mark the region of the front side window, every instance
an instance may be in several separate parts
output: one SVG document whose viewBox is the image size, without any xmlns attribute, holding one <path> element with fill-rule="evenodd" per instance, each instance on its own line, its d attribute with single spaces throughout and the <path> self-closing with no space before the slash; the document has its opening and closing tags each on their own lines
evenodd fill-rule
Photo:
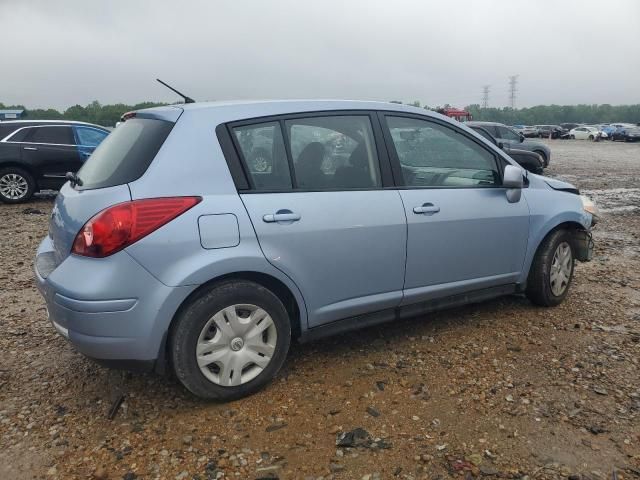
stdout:
<svg viewBox="0 0 640 480">
<path fill-rule="evenodd" d="M 254 124 L 246 126 L 234 127 L 233 131 L 242 154 L 247 171 L 251 178 L 254 190 L 288 190 L 292 188 L 289 166 L 287 159 L 281 128 L 279 122 L 270 122 L 268 123 Z"/>
<path fill-rule="evenodd" d="M 71 128 L 67 126 L 48 126 L 44 127 L 36 127 L 32 128 L 32 132 L 30 134 L 25 140 L 25 142 L 47 144 L 70 145 L 75 145 Z"/>
<path fill-rule="evenodd" d="M 99 145 L 106 137 L 108 133 L 98 129 L 83 127 L 76 127 L 77 144 L 82 146 L 95 147 Z"/>
<path fill-rule="evenodd" d="M 455 130 L 434 122 L 410 118 L 387 116 L 387 123 L 400 164 L 404 185 L 412 187 L 476 187 L 500 185 L 500 179 L 493 154 Z"/>
<path fill-rule="evenodd" d="M 380 169 L 369 116 L 346 115 L 340 116 L 314 117 L 284 121 L 289 139 L 295 179 L 297 188 L 311 190 L 337 190 L 375 188 L 381 186 Z"/>
<path fill-rule="evenodd" d="M 503 139 L 509 140 L 518 141 L 520 140 L 520 136 L 509 128 L 501 126 L 497 126 L 498 134 L 499 137 Z"/>
</svg>

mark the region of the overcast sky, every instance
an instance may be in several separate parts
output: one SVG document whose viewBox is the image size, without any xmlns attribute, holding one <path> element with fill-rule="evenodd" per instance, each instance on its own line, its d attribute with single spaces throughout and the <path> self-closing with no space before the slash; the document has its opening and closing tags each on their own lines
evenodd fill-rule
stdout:
<svg viewBox="0 0 640 480">
<path fill-rule="evenodd" d="M 197 100 L 269 98 L 337 98 L 418 101 L 433 106 L 449 103 L 458 106 L 481 102 L 483 84 L 491 85 L 489 106 L 508 105 L 508 75 L 519 75 L 516 107 L 546 104 L 608 103 L 613 104 L 640 103 L 640 1 L 636 0 L 294 0 L 102 0 L 0 0 L 1 37 L 0 60 L 0 99 L 1 103 L 64 109 L 74 104 L 155 101 L 175 102 L 177 98 L 153 80 L 158 76 Z"/>
</svg>

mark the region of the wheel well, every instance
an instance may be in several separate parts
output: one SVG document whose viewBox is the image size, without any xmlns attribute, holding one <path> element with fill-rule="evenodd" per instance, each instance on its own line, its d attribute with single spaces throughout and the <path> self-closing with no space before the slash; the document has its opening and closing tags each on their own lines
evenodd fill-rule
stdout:
<svg viewBox="0 0 640 480">
<path fill-rule="evenodd" d="M 258 272 L 245 271 L 247 272 L 237 272 L 214 278 L 201 285 L 188 296 L 181 304 L 175 313 L 165 334 L 163 340 L 156 363 L 155 370 L 160 373 L 164 373 L 166 368 L 169 364 L 171 356 L 169 351 L 170 345 L 169 339 L 173 328 L 177 319 L 183 310 L 188 306 L 190 302 L 204 291 L 223 281 L 234 280 L 248 280 L 259 284 L 273 292 L 282 302 L 289 316 L 291 323 L 291 331 L 292 339 L 296 339 L 301 336 L 300 316 L 300 312 L 298 304 L 293 294 L 285 284 L 276 278 L 270 275 Z"/>
<path fill-rule="evenodd" d="M 534 153 L 536 153 L 540 155 L 543 159 L 544 160 L 546 161 L 547 157 L 546 153 L 542 150 L 534 150 Z"/>
<path fill-rule="evenodd" d="M 3 162 L 0 166 L 0 170 L 6 168 L 14 167 L 25 171 L 30 174 L 34 182 L 35 190 L 36 192 L 38 189 L 38 181 L 37 176 L 33 170 L 27 165 L 14 161 L 9 161 L 7 162 Z"/>
<path fill-rule="evenodd" d="M 548 237 L 555 232 L 562 229 L 571 231 L 580 230 L 585 230 L 584 226 L 577 222 L 570 221 L 559 224 L 549 231 L 540 242 L 536 249 L 536 253 L 541 246 Z"/>
</svg>

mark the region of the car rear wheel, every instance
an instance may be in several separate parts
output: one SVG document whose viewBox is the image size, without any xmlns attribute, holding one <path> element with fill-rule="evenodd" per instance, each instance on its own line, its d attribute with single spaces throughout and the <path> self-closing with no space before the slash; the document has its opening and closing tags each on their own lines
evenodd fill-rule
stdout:
<svg viewBox="0 0 640 480">
<path fill-rule="evenodd" d="M 176 376 L 186 388 L 199 397 L 226 401 L 250 395 L 260 389 L 271 380 L 283 365 L 289 348 L 291 335 L 290 319 L 284 306 L 276 295 L 261 285 L 248 281 L 238 280 L 221 283 L 202 292 L 182 310 L 171 333 L 171 356 Z"/>
<path fill-rule="evenodd" d="M 35 182 L 32 176 L 24 170 L 14 167 L 0 169 L 0 200 L 6 203 L 20 203 L 29 200 L 32 196 L 35 190 Z"/>
<path fill-rule="evenodd" d="M 555 306 L 561 303 L 567 295 L 573 275 L 574 267 L 574 259 L 570 234 L 567 230 L 557 230 L 549 235 L 538 248 L 530 270 L 527 282 L 526 295 L 532 303 L 542 306 Z"/>
</svg>

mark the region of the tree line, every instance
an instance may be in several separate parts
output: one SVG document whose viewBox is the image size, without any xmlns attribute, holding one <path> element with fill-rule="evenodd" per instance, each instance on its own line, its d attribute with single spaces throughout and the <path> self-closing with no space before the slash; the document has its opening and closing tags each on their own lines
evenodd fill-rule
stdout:
<svg viewBox="0 0 640 480">
<path fill-rule="evenodd" d="M 527 108 L 513 109 L 508 107 L 500 108 L 482 108 L 478 103 L 463 107 L 472 114 L 474 120 L 485 121 L 490 121 L 512 125 L 522 124 L 527 125 L 542 125 L 549 124 L 554 125 L 562 123 L 587 123 L 587 124 L 620 122 L 625 123 L 640 123 L 640 104 L 630 105 L 620 105 L 598 104 L 588 105 L 584 104 L 574 105 L 541 105 Z M 422 106 L 418 100 L 406 104 L 430 110 L 451 107 L 447 103 L 442 107 L 436 107 Z M 394 99 L 393 103 L 404 103 Z"/>
<path fill-rule="evenodd" d="M 482 108 L 478 103 L 464 107 L 472 114 L 474 120 L 494 121 L 511 125 L 518 124 L 530 125 L 572 123 L 608 123 L 617 122 L 640 123 L 640 104 L 632 105 L 612 105 L 606 104 L 596 105 L 543 105 L 519 109 L 503 108 Z M 28 109 L 21 105 L 6 106 L 0 102 L 0 109 L 24 109 L 23 119 L 41 120 L 58 119 L 82 121 L 105 126 L 114 126 L 122 114 L 128 111 L 163 105 L 167 105 L 162 103 L 144 102 L 133 105 L 120 104 L 112 104 L 102 105 L 96 100 L 85 106 L 75 105 L 61 112 L 55 109 Z M 418 100 L 407 104 L 435 111 L 442 107 L 435 107 L 423 106 Z M 394 99 L 393 103 L 404 103 Z M 446 103 L 444 107 L 450 106 Z"/>
<path fill-rule="evenodd" d="M 158 106 L 167 105 L 162 103 L 144 102 L 133 105 L 121 104 L 123 103 L 103 105 L 96 100 L 85 106 L 77 105 L 68 108 L 62 112 L 53 108 L 45 109 L 30 109 L 20 105 L 6 106 L 0 102 L 0 109 L 24 109 L 21 119 L 30 120 L 68 120 L 81 121 L 109 127 L 113 127 L 119 121 L 122 114 L 129 111 Z"/>
</svg>

